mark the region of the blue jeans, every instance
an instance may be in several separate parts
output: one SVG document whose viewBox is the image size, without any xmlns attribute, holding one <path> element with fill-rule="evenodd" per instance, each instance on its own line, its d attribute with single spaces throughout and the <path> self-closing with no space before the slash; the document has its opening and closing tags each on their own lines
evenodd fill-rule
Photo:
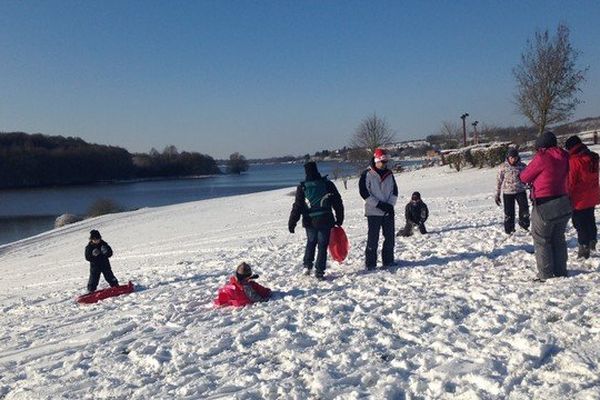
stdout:
<svg viewBox="0 0 600 400">
<path fill-rule="evenodd" d="M 318 248 L 316 263 L 315 267 L 317 271 L 326 271 L 327 251 L 330 235 L 330 228 L 317 229 L 310 227 L 311 228 L 306 228 L 307 238 L 306 248 L 303 262 L 305 267 L 309 269 L 313 267 L 313 262 L 315 258 L 315 250 Z"/>
<path fill-rule="evenodd" d="M 384 266 L 388 266 L 394 264 L 394 251 L 395 239 L 394 216 L 387 215 L 385 216 L 368 216 L 368 233 L 367 246 L 365 252 L 365 264 L 368 269 L 372 269 L 375 268 L 377 261 L 377 251 L 379 239 L 379 233 L 381 229 L 383 232 L 384 239 L 382 251 L 382 262 Z"/>
</svg>

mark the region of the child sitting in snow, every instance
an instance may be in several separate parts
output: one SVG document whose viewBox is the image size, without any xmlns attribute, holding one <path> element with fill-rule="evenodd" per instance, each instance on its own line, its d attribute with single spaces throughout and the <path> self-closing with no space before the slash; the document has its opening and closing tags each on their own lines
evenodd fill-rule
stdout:
<svg viewBox="0 0 600 400">
<path fill-rule="evenodd" d="M 228 305 L 235 306 L 242 306 L 256 302 L 267 301 L 271 294 L 271 290 L 253 281 L 259 277 L 252 273 L 251 267 L 247 262 L 243 262 L 237 267 L 235 276 L 231 276 L 228 283 L 219 290 L 217 298 L 214 302 L 216 306 L 224 306 Z"/>
<path fill-rule="evenodd" d="M 112 288 L 119 285 L 117 279 L 113 273 L 111 268 L 109 258 L 114 254 L 111 248 L 106 242 L 102 240 L 101 236 L 98 230 L 91 230 L 90 235 L 89 242 L 85 249 L 85 259 L 90 262 L 90 274 L 87 286 L 87 288 L 90 293 L 95 291 L 98 285 L 101 273 Z"/>
<path fill-rule="evenodd" d="M 411 197 L 411 201 L 405 206 L 405 213 L 406 223 L 405 227 L 398 232 L 396 236 L 403 236 L 405 237 L 412 236 L 414 227 L 418 227 L 421 234 L 426 234 L 427 232 L 424 224 L 428 217 L 428 209 L 426 205 L 422 200 L 419 192 L 414 192 Z"/>
</svg>

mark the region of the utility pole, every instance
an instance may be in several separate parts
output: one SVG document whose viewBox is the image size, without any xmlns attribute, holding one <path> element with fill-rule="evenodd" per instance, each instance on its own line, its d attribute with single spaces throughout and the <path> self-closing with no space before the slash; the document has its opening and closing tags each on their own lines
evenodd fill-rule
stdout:
<svg viewBox="0 0 600 400">
<path fill-rule="evenodd" d="M 467 113 L 465 113 L 460 116 L 461 120 L 462 118 L 463 130 L 463 147 L 466 147 L 467 145 L 466 126 L 465 119 L 470 115 Z"/>
<path fill-rule="evenodd" d="M 474 144 L 479 144 L 478 138 L 478 134 L 476 126 L 477 126 L 479 121 L 474 121 L 471 125 L 473 126 L 474 136 Z"/>
</svg>

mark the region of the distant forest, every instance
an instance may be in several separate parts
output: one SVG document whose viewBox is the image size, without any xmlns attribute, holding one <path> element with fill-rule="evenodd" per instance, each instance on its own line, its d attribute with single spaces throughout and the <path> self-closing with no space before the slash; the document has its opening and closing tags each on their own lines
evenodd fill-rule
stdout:
<svg viewBox="0 0 600 400">
<path fill-rule="evenodd" d="M 153 149 L 147 154 L 132 154 L 123 148 L 88 143 L 79 138 L 13 132 L 11 133 L 0 133 L 0 188 L 17 188 L 41 186 L 83 184 L 96 182 L 145 178 L 178 177 L 217 174 L 221 173 L 214 159 L 208 155 L 192 152 L 178 152 L 174 146 L 167 146 L 162 153 Z"/>
</svg>

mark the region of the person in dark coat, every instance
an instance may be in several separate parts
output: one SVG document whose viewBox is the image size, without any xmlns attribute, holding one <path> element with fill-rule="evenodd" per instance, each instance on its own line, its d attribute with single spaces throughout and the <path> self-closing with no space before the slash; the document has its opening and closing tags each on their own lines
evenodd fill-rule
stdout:
<svg viewBox="0 0 600 400">
<path fill-rule="evenodd" d="M 531 232 L 533 238 L 538 275 L 535 280 L 542 282 L 550 277 L 567 277 L 567 262 L 568 256 L 565 235 L 566 226 L 571 216 L 571 203 L 567 193 L 567 182 L 569 170 L 568 153 L 557 146 L 557 140 L 553 132 L 545 132 L 536 139 L 536 154 L 528 165 L 520 174 L 521 181 L 532 186 L 533 211 L 531 218 Z"/>
<path fill-rule="evenodd" d="M 595 218 L 595 206 L 600 203 L 599 170 L 599 156 L 597 153 L 590 151 L 578 136 L 571 136 L 565 143 L 566 150 L 569 151 L 569 165 L 568 190 L 573 210 L 572 219 L 573 225 L 577 231 L 578 241 L 578 258 L 589 258 L 591 250 L 595 250 L 597 238 L 597 230 Z"/>
<path fill-rule="evenodd" d="M 85 249 L 85 259 L 90 262 L 90 274 L 87 286 L 88 292 L 94 292 L 97 288 L 101 273 L 112 288 L 119 285 L 117 279 L 114 275 L 111 268 L 109 259 L 113 254 L 111 247 L 103 240 L 98 230 L 92 230 L 90 233 L 89 243 Z"/>
<path fill-rule="evenodd" d="M 306 275 L 311 275 L 313 264 L 316 270 L 315 275 L 318 279 L 323 279 L 326 267 L 327 253 L 331 228 L 335 225 L 342 226 L 344 218 L 344 209 L 341 197 L 334 183 L 328 180 L 327 176 L 321 176 L 314 161 L 309 161 L 304 166 L 306 179 L 298 185 L 288 224 L 289 233 L 294 233 L 297 223 L 302 216 L 302 226 L 306 229 L 307 240 L 303 262 Z M 314 264 L 316 248 L 318 253 Z M 335 218 L 333 212 L 335 210 Z"/>
<path fill-rule="evenodd" d="M 419 192 L 414 192 L 411 197 L 411 201 L 405 206 L 405 215 L 406 223 L 405 227 L 398 232 L 396 236 L 401 236 L 408 237 L 413 235 L 414 227 L 417 227 L 422 235 L 428 233 L 424 224 L 428 218 L 428 207 L 422 200 Z"/>
</svg>

